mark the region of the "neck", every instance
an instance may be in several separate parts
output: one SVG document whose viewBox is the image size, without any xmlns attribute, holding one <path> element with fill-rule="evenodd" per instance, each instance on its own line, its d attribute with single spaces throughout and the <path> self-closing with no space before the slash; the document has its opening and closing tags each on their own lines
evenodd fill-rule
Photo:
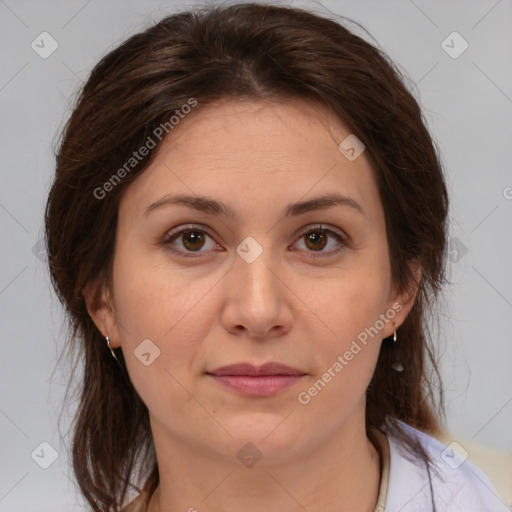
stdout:
<svg viewBox="0 0 512 512">
<path fill-rule="evenodd" d="M 381 472 L 379 454 L 366 436 L 364 427 L 356 429 L 344 428 L 337 438 L 321 445 L 315 444 L 289 457 L 262 457 L 253 467 L 244 467 L 236 457 L 221 457 L 217 454 L 200 452 L 196 448 L 185 445 L 160 431 L 161 426 L 152 422 L 152 427 L 159 470 L 160 482 L 150 501 L 148 512 L 228 512 L 238 510 L 246 512 L 259 512 L 263 510 L 279 510 L 285 512 L 294 512 L 300 509 L 310 512 L 374 512 L 377 500 Z"/>
</svg>

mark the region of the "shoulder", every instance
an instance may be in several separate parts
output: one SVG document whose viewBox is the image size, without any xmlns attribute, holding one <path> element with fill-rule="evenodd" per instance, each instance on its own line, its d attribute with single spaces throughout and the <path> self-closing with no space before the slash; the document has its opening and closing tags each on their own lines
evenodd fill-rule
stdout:
<svg viewBox="0 0 512 512">
<path fill-rule="evenodd" d="M 410 452 L 399 439 L 394 436 L 392 430 L 384 427 L 390 450 L 390 472 L 386 511 L 417 512 L 427 511 L 444 512 L 509 512 L 510 510 L 505 504 L 486 475 L 468 460 L 429 435 L 401 422 L 397 422 L 407 435 L 415 440 L 422 446 L 431 462 L 428 466 L 421 458 Z"/>
</svg>

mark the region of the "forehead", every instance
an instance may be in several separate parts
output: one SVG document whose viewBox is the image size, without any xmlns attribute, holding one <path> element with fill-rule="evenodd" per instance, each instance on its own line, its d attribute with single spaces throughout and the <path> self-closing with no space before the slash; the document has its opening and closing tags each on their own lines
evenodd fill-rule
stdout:
<svg viewBox="0 0 512 512">
<path fill-rule="evenodd" d="M 238 155 L 242 157 L 254 155 L 267 161 L 285 156 L 290 159 L 297 155 L 314 155 L 322 147 L 337 145 L 335 140 L 350 133 L 334 115 L 318 104 L 299 99 L 276 102 L 264 102 L 235 100 L 231 101 L 223 100 L 199 108 L 190 117 L 183 120 L 177 130 L 172 132 L 164 143 L 163 151 L 171 145 L 177 154 L 182 150 L 190 157 L 198 158 L 216 156 L 222 158 L 226 161 Z"/>
<path fill-rule="evenodd" d="M 271 206 L 305 199 L 309 197 L 335 192 L 343 193 L 362 203 L 379 202 L 373 171 L 364 152 L 354 162 L 347 159 L 337 147 L 351 133 L 339 119 L 322 106 L 301 100 L 291 100 L 284 102 L 239 101 L 221 101 L 204 106 L 198 106 L 194 112 L 180 120 L 164 141 L 151 165 L 127 188 L 121 202 L 121 209 L 128 204 L 130 215 L 141 215 L 145 207 L 166 194 L 181 193 L 212 196 L 239 209 L 249 212 L 250 206 L 267 209 Z M 370 215 L 378 214 L 368 204 Z"/>
</svg>

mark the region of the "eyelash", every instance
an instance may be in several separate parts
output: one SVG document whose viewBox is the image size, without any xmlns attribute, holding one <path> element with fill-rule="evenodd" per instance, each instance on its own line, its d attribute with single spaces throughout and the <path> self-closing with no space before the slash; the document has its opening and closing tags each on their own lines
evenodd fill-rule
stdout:
<svg viewBox="0 0 512 512">
<path fill-rule="evenodd" d="M 319 251 L 315 254 L 315 251 L 306 251 L 311 253 L 309 257 L 312 258 L 330 257 L 337 254 L 347 246 L 347 239 L 340 234 L 319 224 L 317 225 L 309 226 L 298 234 L 298 240 L 305 235 L 319 231 L 335 238 L 341 245 L 337 248 L 327 252 Z M 169 246 L 183 234 L 191 232 L 198 232 L 207 235 L 213 239 L 213 236 L 209 234 L 207 229 L 203 226 L 199 225 L 188 225 L 176 231 L 172 231 L 166 234 L 162 241 L 162 245 Z M 200 254 L 207 251 L 178 251 L 171 248 L 172 251 L 180 255 L 187 257 L 201 257 Z"/>
</svg>

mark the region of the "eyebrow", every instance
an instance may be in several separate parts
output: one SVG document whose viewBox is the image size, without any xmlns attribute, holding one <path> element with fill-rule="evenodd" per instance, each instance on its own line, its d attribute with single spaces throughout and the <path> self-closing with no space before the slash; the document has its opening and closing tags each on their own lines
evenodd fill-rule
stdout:
<svg viewBox="0 0 512 512">
<path fill-rule="evenodd" d="M 164 206 L 173 205 L 179 205 L 187 207 L 209 214 L 219 217 L 223 217 L 234 220 L 238 220 L 239 218 L 235 211 L 222 203 L 208 197 L 200 196 L 178 195 L 166 195 L 145 208 L 143 215 L 144 218 L 151 212 Z M 348 207 L 366 217 L 366 213 L 360 204 L 353 199 L 349 197 L 338 194 L 327 194 L 312 199 L 291 204 L 286 207 L 284 215 L 286 217 L 297 216 L 312 211 L 330 208 L 336 206 L 343 206 Z"/>
</svg>

